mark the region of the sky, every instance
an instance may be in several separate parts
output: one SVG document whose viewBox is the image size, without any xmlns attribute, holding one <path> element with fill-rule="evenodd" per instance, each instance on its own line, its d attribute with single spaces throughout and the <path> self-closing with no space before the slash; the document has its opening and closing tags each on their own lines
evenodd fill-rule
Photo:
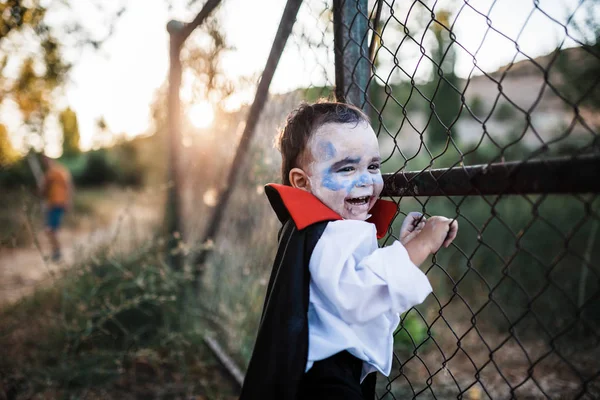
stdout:
<svg viewBox="0 0 600 400">
<path fill-rule="evenodd" d="M 134 135 L 145 132 L 150 124 L 150 106 L 156 91 L 166 79 L 169 67 L 167 22 L 173 18 L 189 20 L 193 17 L 190 13 L 176 9 L 169 12 L 163 0 L 130 0 L 126 11 L 119 22 L 113 35 L 99 53 L 88 50 L 73 70 L 72 83 L 66 92 L 68 103 L 78 114 L 83 147 L 90 147 L 96 119 L 103 116 L 112 132 L 123 132 Z M 277 20 L 283 10 L 281 1 L 265 0 L 265 12 L 261 17 L 274 22 L 252 24 L 252 36 L 239 27 L 246 25 L 246 29 L 250 29 L 247 19 L 253 9 L 248 1 L 224 2 L 225 8 L 222 12 L 228 17 L 222 18 L 228 38 L 237 49 L 235 62 L 226 63 L 226 72 L 234 74 L 252 73 L 260 70 L 269 50 L 268 46 L 258 45 L 252 41 L 257 37 L 273 38 L 277 27 Z M 237 65 L 243 65 L 245 69 L 239 69 Z"/>
<path fill-rule="evenodd" d="M 68 56 L 75 60 L 68 84 L 58 100 L 60 107 L 69 106 L 77 112 L 81 135 L 81 144 L 84 149 L 90 148 L 97 133 L 96 120 L 104 118 L 111 132 L 124 133 L 129 137 L 147 132 L 150 127 L 150 106 L 157 90 L 165 81 L 168 71 L 168 34 L 165 27 L 170 19 L 191 20 L 205 1 L 200 0 L 190 8 L 185 0 L 178 3 L 169 11 L 165 0 L 123 0 L 127 10 L 116 23 L 113 34 L 98 51 L 87 48 L 76 53 L 67 49 Z M 517 55 L 517 60 L 525 57 L 516 50 L 514 40 L 518 43 L 521 51 L 532 57 L 548 53 L 565 39 L 565 29 L 534 7 L 534 2 L 527 0 L 470 0 L 458 15 L 454 29 L 457 40 L 464 48 L 457 51 L 456 73 L 464 78 L 472 72 L 474 53 L 479 67 L 490 73 L 510 61 Z M 264 67 L 286 0 L 224 0 L 218 16 L 228 41 L 235 49 L 225 56 L 222 63 L 224 72 L 230 76 L 256 76 Z M 333 54 L 312 51 L 295 36 L 288 44 L 272 84 L 271 92 L 281 93 L 312 84 L 322 84 L 333 81 Z M 300 13 L 297 29 L 318 42 L 322 40 L 323 21 L 317 14 L 324 0 L 307 0 Z M 580 0 L 539 0 L 538 7 L 551 17 L 564 23 L 570 13 L 578 7 Z M 86 6 L 85 0 L 78 0 L 73 12 L 94 29 L 102 29 L 102 22 L 96 18 L 94 9 Z M 414 70 L 420 54 L 418 46 L 408 44 L 403 47 L 400 56 L 402 64 Z M 419 3 L 396 1 L 399 12 L 395 15 L 401 20 L 412 5 L 411 18 L 427 11 L 419 8 Z M 15 126 L 19 123 L 11 106 L 0 109 L 0 122 Z M 439 0 L 437 7 L 447 6 L 456 10 L 467 3 L 460 0 Z M 250 102 L 253 96 L 252 90 L 247 90 L 234 98 L 234 103 Z M 591 13 L 584 3 L 575 14 L 574 21 L 580 21 Z M 50 135 L 58 136 L 55 120 L 49 122 Z M 51 141 L 49 152 L 59 154 L 58 141 Z M 480 14 L 489 15 L 489 23 L 507 37 L 490 30 L 486 18 Z M 567 38 L 563 47 L 571 47 L 577 43 Z M 186 83 L 185 78 L 181 96 L 186 97 Z M 431 40 L 431 35 L 425 35 L 424 44 Z M 591 11 L 598 16 L 598 5 Z M 204 110 L 201 104 L 193 110 Z M 387 41 L 387 45 L 392 46 L 394 41 Z M 408 22 L 409 29 L 416 24 Z M 579 35 L 571 29 L 571 35 Z"/>
</svg>

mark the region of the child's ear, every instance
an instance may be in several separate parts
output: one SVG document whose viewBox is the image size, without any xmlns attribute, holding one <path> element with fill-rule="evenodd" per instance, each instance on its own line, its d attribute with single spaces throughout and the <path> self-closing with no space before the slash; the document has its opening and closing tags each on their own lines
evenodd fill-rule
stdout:
<svg viewBox="0 0 600 400">
<path fill-rule="evenodd" d="M 298 168 L 292 168 L 289 173 L 289 180 L 292 187 L 304 190 L 310 192 L 311 188 L 310 187 L 310 182 L 306 173 L 302 169 Z"/>
</svg>

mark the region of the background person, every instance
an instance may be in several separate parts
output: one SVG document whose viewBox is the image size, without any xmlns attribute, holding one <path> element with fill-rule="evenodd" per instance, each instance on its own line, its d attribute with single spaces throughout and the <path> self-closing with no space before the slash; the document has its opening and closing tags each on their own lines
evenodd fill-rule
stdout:
<svg viewBox="0 0 600 400">
<path fill-rule="evenodd" d="M 40 186 L 40 192 L 44 199 L 45 203 L 45 229 L 49 239 L 52 249 L 52 253 L 51 257 L 53 261 L 58 261 L 61 257 L 61 247 L 59 239 L 59 231 L 66 211 L 72 209 L 73 189 L 72 178 L 69 171 L 55 160 L 43 154 L 41 160 L 45 169 L 45 173 Z"/>
</svg>

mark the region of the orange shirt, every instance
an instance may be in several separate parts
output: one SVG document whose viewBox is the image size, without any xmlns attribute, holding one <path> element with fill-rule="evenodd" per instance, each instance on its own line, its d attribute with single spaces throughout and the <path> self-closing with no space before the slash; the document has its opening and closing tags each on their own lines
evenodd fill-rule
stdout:
<svg viewBox="0 0 600 400">
<path fill-rule="evenodd" d="M 45 193 L 47 202 L 49 206 L 61 207 L 65 207 L 69 204 L 70 188 L 70 181 L 71 179 L 70 174 L 67 169 L 54 163 L 47 171 L 45 175 Z"/>
</svg>

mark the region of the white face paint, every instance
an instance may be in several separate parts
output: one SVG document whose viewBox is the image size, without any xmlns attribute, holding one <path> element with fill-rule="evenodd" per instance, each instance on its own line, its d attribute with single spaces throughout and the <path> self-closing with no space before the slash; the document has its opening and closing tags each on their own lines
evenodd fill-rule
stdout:
<svg viewBox="0 0 600 400">
<path fill-rule="evenodd" d="M 331 123 L 321 126 L 309 140 L 308 146 L 312 159 L 305 171 L 309 179 L 311 192 L 322 202 L 345 219 L 364 220 L 369 218 L 369 211 L 377 200 L 383 188 L 383 181 L 380 170 L 380 164 L 381 160 L 377 138 L 371 126 L 365 122 L 347 124 Z"/>
</svg>

